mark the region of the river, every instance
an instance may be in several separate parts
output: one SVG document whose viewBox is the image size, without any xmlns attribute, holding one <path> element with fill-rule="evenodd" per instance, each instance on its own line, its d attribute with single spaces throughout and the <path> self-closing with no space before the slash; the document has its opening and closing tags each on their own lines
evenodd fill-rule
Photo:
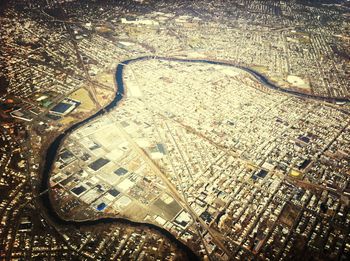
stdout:
<svg viewBox="0 0 350 261">
<path fill-rule="evenodd" d="M 43 168 L 41 183 L 39 194 L 49 188 L 49 177 L 58 152 L 64 138 L 73 131 L 94 119 L 114 109 L 122 99 L 125 91 L 123 81 L 123 70 L 126 65 L 130 63 L 145 60 L 154 59 L 166 61 L 200 63 L 229 66 L 238 68 L 250 74 L 260 82 L 269 88 L 282 92 L 305 98 L 314 99 L 329 102 L 349 102 L 350 99 L 342 98 L 332 98 L 301 93 L 293 90 L 284 89 L 271 82 L 264 76 L 252 69 L 245 67 L 220 61 L 216 61 L 191 59 L 172 58 L 149 56 L 144 56 L 124 61 L 119 63 L 116 69 L 115 79 L 117 86 L 117 92 L 115 98 L 105 107 L 81 122 L 76 123 L 67 129 L 52 142 L 48 148 Z M 101 218 L 96 220 L 86 221 L 75 221 L 62 219 L 56 212 L 53 207 L 48 193 L 43 193 L 40 198 L 51 220 L 60 225 L 72 225 L 76 227 L 87 226 L 93 226 L 97 224 L 118 223 L 129 224 L 132 226 L 146 226 L 159 232 L 165 236 L 186 253 L 191 260 L 197 260 L 198 258 L 187 246 L 177 239 L 168 231 L 152 224 L 148 224 L 133 222 L 129 220 L 120 218 Z"/>
</svg>

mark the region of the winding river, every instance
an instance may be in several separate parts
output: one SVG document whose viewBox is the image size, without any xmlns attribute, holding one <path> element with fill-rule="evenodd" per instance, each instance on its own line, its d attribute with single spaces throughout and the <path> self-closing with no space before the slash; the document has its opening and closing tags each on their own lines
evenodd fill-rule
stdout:
<svg viewBox="0 0 350 261">
<path fill-rule="evenodd" d="M 117 92 L 115 98 L 105 107 L 81 122 L 76 123 L 67 129 L 52 142 L 48 148 L 43 168 L 42 176 L 39 193 L 46 191 L 49 187 L 49 177 L 59 149 L 65 137 L 75 130 L 97 117 L 109 112 L 110 111 L 115 108 L 122 99 L 124 94 L 123 73 L 124 66 L 128 65 L 130 63 L 145 60 L 154 59 L 166 61 L 200 63 L 229 66 L 238 68 L 250 74 L 260 82 L 269 88 L 282 92 L 305 98 L 335 103 L 338 102 L 350 102 L 350 99 L 344 98 L 333 98 L 302 93 L 292 90 L 282 88 L 269 81 L 266 77 L 254 70 L 246 67 L 219 61 L 214 61 L 199 59 L 191 59 L 171 58 L 151 56 L 145 56 L 127 60 L 119 63 L 116 69 L 115 79 L 117 86 Z M 165 236 L 188 255 L 190 260 L 198 260 L 198 258 L 191 250 L 168 231 L 155 225 L 133 222 L 129 220 L 121 218 L 101 218 L 96 220 L 84 221 L 64 220 L 57 214 L 53 207 L 48 193 L 42 193 L 40 197 L 42 204 L 46 209 L 46 212 L 51 220 L 61 225 L 72 225 L 76 227 L 87 226 L 92 226 L 98 224 L 117 223 L 129 224 L 133 226 L 146 226 L 159 232 Z"/>
</svg>

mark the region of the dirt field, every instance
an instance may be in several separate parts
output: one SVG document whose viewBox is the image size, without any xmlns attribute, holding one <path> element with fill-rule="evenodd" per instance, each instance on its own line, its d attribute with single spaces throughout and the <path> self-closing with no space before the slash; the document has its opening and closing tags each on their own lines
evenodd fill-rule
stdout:
<svg viewBox="0 0 350 261">
<path fill-rule="evenodd" d="M 95 107 L 95 106 L 89 95 L 89 93 L 86 89 L 82 88 L 80 88 L 71 94 L 69 97 L 70 98 L 81 102 L 80 106 L 78 106 L 77 110 L 83 110 L 90 111 L 94 109 Z"/>
</svg>

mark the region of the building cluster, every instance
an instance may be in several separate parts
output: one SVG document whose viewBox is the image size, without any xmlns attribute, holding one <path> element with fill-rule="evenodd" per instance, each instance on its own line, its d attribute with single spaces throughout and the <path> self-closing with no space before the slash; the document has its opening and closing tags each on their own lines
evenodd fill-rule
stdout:
<svg viewBox="0 0 350 261">
<path fill-rule="evenodd" d="M 71 134 L 61 150 L 51 178 L 51 187 L 58 192 L 57 201 L 65 215 L 81 218 L 100 216 L 118 215 L 156 224 L 170 231 L 189 245 L 198 245 L 197 252 L 202 253 L 206 247 L 211 254 L 224 259 L 233 255 L 243 258 L 250 258 L 256 255 L 266 258 L 283 258 L 300 255 L 307 247 L 316 253 L 326 247 L 332 257 L 344 255 L 350 250 L 348 240 L 342 233 L 335 237 L 334 229 L 348 226 L 348 199 L 349 141 L 346 137 L 349 130 L 348 112 L 326 104 L 277 93 L 262 87 L 245 72 L 232 66 L 150 59 L 127 64 L 123 72 L 124 83 L 128 88 L 128 94 L 121 106 Z M 202 243 L 196 235 L 197 218 L 206 232 Z M 164 173 L 176 187 L 176 193 L 163 182 L 158 170 Z M 184 203 L 175 199 L 177 194 L 184 195 Z M 149 159 L 155 162 L 159 169 L 155 170 Z M 298 240 L 304 242 L 300 248 L 295 246 Z M 219 247 L 218 241 L 223 242 L 225 248 Z"/>
<path fill-rule="evenodd" d="M 239 259 L 260 257 L 269 259 L 300 258 L 301 253 L 322 258 L 343 259 L 349 255 L 350 134 L 348 105 L 330 104 L 309 100 L 308 95 L 349 100 L 349 27 L 347 6 L 295 1 L 263 1 L 253 0 L 188 2 L 183 0 L 172 1 L 171 5 L 165 1 L 97 1 L 45 0 L 25 1 L 9 1 L 1 11 L 0 90 L 0 232 L 0 257 L 7 259 L 23 259 L 44 258 L 71 259 L 78 256 L 89 259 L 173 259 L 184 252 L 153 228 L 140 228 L 130 224 L 100 224 L 94 229 L 82 226 L 78 231 L 54 222 L 40 207 L 38 189 L 41 179 L 45 149 L 61 131 L 109 102 L 115 87 L 115 67 L 124 65 L 123 79 L 125 91 L 123 101 L 107 114 L 103 114 L 69 134 L 58 154 L 49 182 L 49 191 L 52 204 L 61 217 L 74 222 L 119 217 L 138 222 L 154 224 L 164 235 L 168 231 L 200 257 L 208 255 L 223 260 L 235 257 Z M 199 62 L 166 60 L 168 58 L 221 61 L 252 69 L 282 88 L 298 91 L 301 97 L 283 94 L 268 88 L 248 73 L 235 67 Z M 123 64 L 127 60 L 143 56 L 155 58 Z"/>
</svg>

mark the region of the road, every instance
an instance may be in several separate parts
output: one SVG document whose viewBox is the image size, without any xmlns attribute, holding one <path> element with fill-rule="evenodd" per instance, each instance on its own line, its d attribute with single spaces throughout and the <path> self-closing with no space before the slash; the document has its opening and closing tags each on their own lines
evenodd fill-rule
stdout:
<svg viewBox="0 0 350 261">
<path fill-rule="evenodd" d="M 212 238 L 214 243 L 229 256 L 231 256 L 231 252 L 226 248 L 223 242 L 223 237 L 216 231 L 207 225 L 190 207 L 186 199 L 170 181 L 169 179 L 152 160 L 143 149 L 139 147 L 136 143 L 122 127 L 117 124 L 117 127 L 121 133 L 139 155 L 152 169 L 154 173 L 158 175 L 168 188 L 176 201 L 183 206 L 192 217 L 197 225 L 197 230 L 200 236 L 202 236 L 202 231 L 208 231 Z M 339 100 L 333 98 L 317 97 L 312 96 L 301 93 L 286 91 L 279 87 L 275 88 L 273 84 L 268 81 L 265 77 L 250 69 L 235 65 L 217 61 L 197 60 L 149 56 L 144 56 L 120 62 L 117 70 L 123 70 L 124 66 L 130 63 L 150 59 L 155 59 L 172 61 L 183 62 L 189 62 L 206 63 L 229 66 L 235 67 L 246 71 L 254 76 L 260 82 L 268 87 L 282 92 L 286 92 L 292 95 L 303 96 L 304 98 L 317 99 L 323 101 L 335 102 Z M 117 71 L 117 79 L 118 84 L 123 84 L 122 72 Z M 223 148 L 218 146 L 236 158 L 240 159 L 236 152 L 231 151 L 227 148 Z M 111 104 L 115 104 L 108 107 L 108 111 L 119 103 L 112 100 Z M 90 116 L 89 120 L 102 114 L 97 112 L 95 115 Z M 195 131 L 190 127 L 186 125 L 186 129 L 194 133 Z M 81 124 L 79 123 L 75 124 L 75 129 L 85 123 L 85 121 Z M 118 91 L 121 95 L 124 93 L 119 90 L 122 86 L 118 86 Z M 213 141 L 206 140 L 216 146 L 219 144 L 213 144 Z M 345 99 L 341 98 L 342 102 Z M 350 101 L 347 98 L 346 101 Z M 70 132 L 66 132 L 65 135 Z M 203 237 L 202 240 L 204 242 Z"/>
<path fill-rule="evenodd" d="M 188 202 L 183 199 L 178 190 L 170 181 L 169 179 L 160 169 L 147 154 L 144 150 L 137 145 L 137 144 L 123 128 L 119 123 L 116 123 L 118 129 L 120 133 L 128 142 L 139 155 L 151 168 L 157 176 L 161 178 L 170 191 L 172 195 L 177 202 L 181 204 L 197 223 L 204 229 L 209 232 L 213 239 L 213 242 L 219 247 L 230 257 L 231 253 L 224 245 L 222 241 L 221 236 L 219 236 L 217 232 L 208 227 L 205 223 L 192 209 L 189 205 Z"/>
</svg>

